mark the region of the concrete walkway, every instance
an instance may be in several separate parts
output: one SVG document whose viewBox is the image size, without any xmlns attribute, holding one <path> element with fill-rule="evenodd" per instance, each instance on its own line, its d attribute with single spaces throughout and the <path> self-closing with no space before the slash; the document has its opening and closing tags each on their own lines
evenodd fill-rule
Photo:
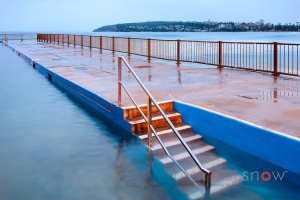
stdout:
<svg viewBox="0 0 300 200">
<path fill-rule="evenodd" d="M 135 69 L 140 78 L 141 78 L 157 100 L 166 100 L 173 99 L 201 106 L 251 122 L 261 126 L 285 133 L 300 138 L 300 78 L 284 76 L 281 76 L 275 79 L 269 74 L 245 71 L 246 70 L 224 69 L 220 71 L 214 67 L 197 64 L 188 63 L 184 63 L 179 66 L 174 62 L 159 60 L 151 60 L 149 64 L 145 57 L 133 56 L 128 57 L 126 54 L 116 53 L 114 55 L 109 51 L 103 51 L 100 55 L 100 50 L 84 48 L 64 45 L 41 43 L 34 41 L 29 41 L 17 42 L 9 41 L 9 44 L 19 51 L 56 73 L 97 94 L 111 102 L 117 102 L 117 60 L 118 56 L 123 55 Z M 146 97 L 142 90 L 138 87 L 136 82 L 124 67 L 122 78 L 132 93 L 139 103 L 146 103 Z M 122 105 L 128 105 L 132 104 L 124 91 Z"/>
</svg>

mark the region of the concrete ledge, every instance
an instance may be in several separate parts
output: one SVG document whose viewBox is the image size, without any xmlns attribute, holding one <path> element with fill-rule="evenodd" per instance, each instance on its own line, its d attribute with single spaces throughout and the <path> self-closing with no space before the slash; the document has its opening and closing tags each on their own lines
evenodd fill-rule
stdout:
<svg viewBox="0 0 300 200">
<path fill-rule="evenodd" d="M 292 176 L 287 176 L 286 179 L 300 186 L 300 161 L 299 157 L 300 153 L 300 139 L 276 131 L 264 129 L 264 128 L 245 121 L 212 111 L 204 108 L 181 102 L 175 100 L 174 105 L 174 109 L 182 114 L 183 120 L 192 127 L 195 132 L 201 134 L 202 136 L 217 140 L 227 144 L 244 152 L 248 153 L 283 169 L 289 171 Z"/>
</svg>

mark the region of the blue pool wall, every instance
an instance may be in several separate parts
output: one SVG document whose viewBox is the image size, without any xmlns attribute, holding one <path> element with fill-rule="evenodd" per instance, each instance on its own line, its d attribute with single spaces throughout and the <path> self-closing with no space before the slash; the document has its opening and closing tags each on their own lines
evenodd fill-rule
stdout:
<svg viewBox="0 0 300 200">
<path fill-rule="evenodd" d="M 224 143 L 237 149 L 271 163 L 278 167 L 288 171 L 287 176 L 283 177 L 287 180 L 300 186 L 300 161 L 299 157 L 300 153 L 300 139 L 292 137 L 276 131 L 268 130 L 253 124 L 225 115 L 200 107 L 182 102 L 178 101 L 174 101 L 174 109 L 182 114 L 183 121 L 191 126 L 196 133 L 201 134 L 204 138 L 207 137 Z"/>
</svg>

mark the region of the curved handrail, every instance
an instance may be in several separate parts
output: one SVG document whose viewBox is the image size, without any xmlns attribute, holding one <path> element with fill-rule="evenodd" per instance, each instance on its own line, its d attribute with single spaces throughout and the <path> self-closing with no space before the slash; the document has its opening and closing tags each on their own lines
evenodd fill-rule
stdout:
<svg viewBox="0 0 300 200">
<path fill-rule="evenodd" d="M 158 140 L 160 144 L 165 152 L 170 158 L 177 166 L 191 181 L 196 187 L 200 187 L 199 186 L 186 171 L 171 155 L 165 146 L 157 133 L 152 125 L 150 125 L 150 127 L 155 136 Z M 144 119 L 147 123 L 149 122 L 147 118 L 140 108 L 137 103 L 134 99 L 130 93 L 124 85 L 122 82 L 121 84 L 123 88 L 130 98 L 134 104 L 135 106 L 139 111 Z"/>
<path fill-rule="evenodd" d="M 125 58 L 121 56 L 119 57 L 118 58 L 118 68 L 119 66 L 118 74 L 118 105 L 120 108 L 121 104 L 121 87 L 125 88 L 121 81 L 121 70 L 122 62 L 125 63 L 126 67 L 128 68 L 144 91 L 148 96 L 153 103 L 166 121 L 181 143 L 187 151 L 193 160 L 202 172 L 205 173 L 205 186 L 209 188 L 210 184 L 211 173 L 208 169 L 204 168 L 200 162 L 197 158 L 193 153 L 190 148 L 183 139 L 175 127 L 166 115 L 162 109 L 152 95 L 144 85 L 133 69 L 125 59 Z"/>
</svg>

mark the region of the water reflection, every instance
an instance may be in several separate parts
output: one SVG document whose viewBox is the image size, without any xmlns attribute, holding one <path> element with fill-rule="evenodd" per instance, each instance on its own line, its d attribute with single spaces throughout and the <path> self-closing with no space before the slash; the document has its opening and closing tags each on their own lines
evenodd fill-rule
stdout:
<svg viewBox="0 0 300 200">
<path fill-rule="evenodd" d="M 181 65 L 179 64 L 177 64 L 177 68 L 178 78 L 178 83 L 181 84 Z"/>
</svg>

